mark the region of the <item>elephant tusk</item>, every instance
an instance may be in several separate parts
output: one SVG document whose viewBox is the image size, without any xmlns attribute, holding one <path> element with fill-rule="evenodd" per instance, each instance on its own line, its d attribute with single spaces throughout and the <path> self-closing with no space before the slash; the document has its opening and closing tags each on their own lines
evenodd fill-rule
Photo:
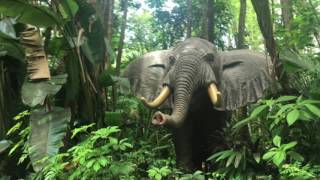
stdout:
<svg viewBox="0 0 320 180">
<path fill-rule="evenodd" d="M 171 92 L 169 87 L 168 86 L 164 86 L 160 93 L 158 97 L 153 100 L 152 102 L 148 102 L 144 97 L 141 97 L 140 99 L 144 104 L 145 105 L 149 107 L 150 108 L 156 108 L 160 106 L 160 105 L 164 103 L 164 102 L 169 96 Z"/>
<path fill-rule="evenodd" d="M 215 84 L 213 83 L 211 83 L 208 87 L 208 93 L 211 100 L 215 107 L 216 106 L 220 106 L 221 104 L 221 94 L 218 90 Z"/>
</svg>

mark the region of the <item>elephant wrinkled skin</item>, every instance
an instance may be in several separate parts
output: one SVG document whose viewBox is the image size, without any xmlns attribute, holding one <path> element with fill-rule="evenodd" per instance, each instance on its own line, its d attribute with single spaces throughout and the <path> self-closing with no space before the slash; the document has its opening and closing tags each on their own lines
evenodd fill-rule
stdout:
<svg viewBox="0 0 320 180">
<path fill-rule="evenodd" d="M 271 65 L 270 59 L 263 54 L 249 50 L 237 50 L 226 52 L 220 52 L 208 41 L 198 38 L 190 38 L 180 43 L 172 49 L 168 50 L 156 51 L 145 54 L 129 64 L 123 75 L 129 79 L 132 89 L 136 96 L 142 97 L 145 104 L 153 108 L 171 108 L 172 114 L 165 114 L 159 111 L 154 114 L 152 123 L 156 125 L 167 125 L 173 129 L 173 135 L 178 166 L 187 169 L 199 169 L 201 165 L 217 146 L 223 142 L 219 136 L 219 131 L 224 125 L 228 118 L 229 111 L 246 105 L 257 100 L 262 97 L 265 90 L 270 86 L 271 78 L 269 70 Z"/>
</svg>

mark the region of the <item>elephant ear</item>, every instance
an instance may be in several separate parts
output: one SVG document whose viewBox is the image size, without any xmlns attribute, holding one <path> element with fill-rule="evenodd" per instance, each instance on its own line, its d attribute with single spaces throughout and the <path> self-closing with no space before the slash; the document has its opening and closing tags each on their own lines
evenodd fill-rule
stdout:
<svg viewBox="0 0 320 180">
<path fill-rule="evenodd" d="M 129 80 L 133 94 L 138 97 L 143 97 L 150 101 L 154 100 L 159 94 L 162 88 L 163 80 L 170 67 L 170 59 L 169 61 L 170 54 L 170 50 L 163 50 L 159 51 L 154 51 L 146 54 L 136 59 L 127 66 L 124 72 L 123 76 L 129 79 Z M 160 108 L 171 108 L 172 103 L 172 99 L 170 96 L 167 101 Z"/>
<path fill-rule="evenodd" d="M 272 64 L 269 58 L 265 55 L 254 51 L 246 50 L 233 50 L 235 51 L 225 52 L 221 54 L 222 62 L 222 68 L 220 86 L 219 88 L 222 93 L 222 102 L 221 109 L 226 110 L 233 110 L 246 105 L 251 102 L 255 102 L 264 95 L 264 91 L 271 86 L 271 70 Z"/>
</svg>

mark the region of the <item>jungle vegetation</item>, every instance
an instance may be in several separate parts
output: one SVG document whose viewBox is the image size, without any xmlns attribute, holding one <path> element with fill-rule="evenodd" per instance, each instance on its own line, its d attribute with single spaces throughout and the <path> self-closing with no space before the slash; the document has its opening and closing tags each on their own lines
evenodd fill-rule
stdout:
<svg viewBox="0 0 320 180">
<path fill-rule="evenodd" d="M 320 0 L 138 0 L 0 0 L 0 179 L 170 179 L 320 179 L 320 174 L 320 100 Z M 189 37 L 202 37 L 213 43 L 221 50 L 244 49 L 252 49 L 264 52 L 272 58 L 277 81 L 274 86 L 277 90 L 256 103 L 233 112 L 232 119 L 223 130 L 225 148 L 213 153 L 208 162 L 211 166 L 195 172 L 184 172 L 175 166 L 175 156 L 170 133 L 166 128 L 157 128 L 150 124 L 151 110 L 145 108 L 142 104 L 130 91 L 128 81 L 120 76 L 126 65 L 137 57 L 153 50 L 168 49 L 178 42 Z"/>
</svg>

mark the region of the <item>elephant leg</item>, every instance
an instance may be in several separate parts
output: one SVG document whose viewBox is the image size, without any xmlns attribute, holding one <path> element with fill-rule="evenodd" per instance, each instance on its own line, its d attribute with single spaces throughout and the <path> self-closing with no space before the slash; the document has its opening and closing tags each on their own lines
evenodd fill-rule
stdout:
<svg viewBox="0 0 320 180">
<path fill-rule="evenodd" d="M 224 111 L 218 111 L 213 109 L 209 100 L 208 102 L 206 97 L 201 107 L 192 113 L 191 113 L 189 117 L 192 118 L 193 135 L 192 142 L 193 146 L 192 148 L 193 156 L 192 154 L 193 159 L 193 163 L 194 163 L 197 169 L 204 170 L 203 164 L 205 164 L 208 157 L 218 148 L 222 148 L 224 144 L 222 134 L 222 129 L 225 125 L 229 118 L 228 113 Z"/>
<path fill-rule="evenodd" d="M 174 128 L 173 131 L 173 141 L 175 146 L 176 158 L 177 163 L 178 167 L 184 169 L 182 170 L 191 171 L 195 169 L 195 167 L 192 157 L 193 154 L 192 149 L 192 126 L 190 119 L 187 118 L 184 124 L 179 128 Z"/>
<path fill-rule="evenodd" d="M 202 125 L 202 132 L 206 133 L 205 138 L 205 142 L 204 142 L 206 147 L 204 150 L 204 162 L 209 157 L 215 152 L 220 149 L 220 150 L 226 148 L 223 146 L 225 146 L 223 134 L 223 130 L 221 129 L 226 126 L 226 122 L 230 119 L 229 113 L 224 111 L 222 112 L 223 111 L 210 110 L 208 118 L 207 117 Z"/>
</svg>

